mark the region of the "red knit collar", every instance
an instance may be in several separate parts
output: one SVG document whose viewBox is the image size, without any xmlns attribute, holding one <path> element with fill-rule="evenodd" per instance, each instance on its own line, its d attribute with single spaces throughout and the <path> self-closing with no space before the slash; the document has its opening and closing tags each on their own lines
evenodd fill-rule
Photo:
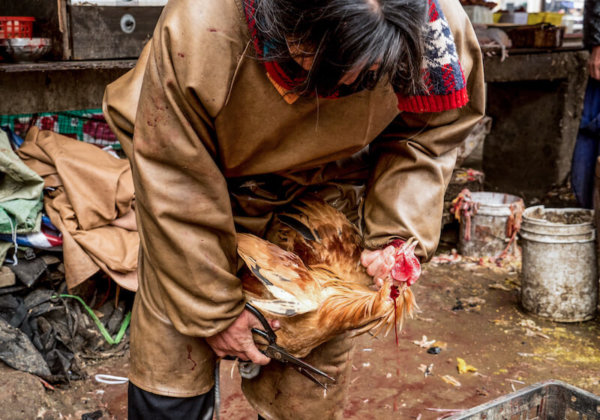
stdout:
<svg viewBox="0 0 600 420">
<path fill-rule="evenodd" d="M 290 94 L 298 85 L 304 81 L 307 76 L 307 71 L 293 63 L 294 69 L 289 68 L 284 69 L 281 64 L 274 61 L 265 60 L 265 47 L 258 34 L 255 18 L 255 0 L 243 0 L 245 17 L 257 56 L 262 62 L 271 81 L 282 95 Z M 326 97 L 332 99 L 339 97 L 339 93 L 337 92 Z"/>
</svg>

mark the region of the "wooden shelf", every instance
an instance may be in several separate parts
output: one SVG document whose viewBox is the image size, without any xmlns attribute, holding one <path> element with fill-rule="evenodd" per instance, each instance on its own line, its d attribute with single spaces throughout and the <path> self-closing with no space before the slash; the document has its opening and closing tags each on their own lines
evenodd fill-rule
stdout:
<svg viewBox="0 0 600 420">
<path fill-rule="evenodd" d="M 573 52 L 584 50 L 581 43 L 565 43 L 563 46 L 555 48 L 507 48 L 506 51 L 509 57 L 516 55 L 546 54 L 550 53 Z M 481 50 L 484 55 L 484 58 L 496 55 L 501 55 L 503 49 L 498 45 L 480 45 Z"/>
<path fill-rule="evenodd" d="M 106 86 L 134 67 L 137 60 L 133 59 L 117 59 L 113 60 L 61 61 L 26 63 L 0 63 L 0 82 L 4 100 L 0 102 L 0 115 L 6 115 L 43 112 L 100 108 Z"/>
<path fill-rule="evenodd" d="M 0 73 L 42 72 L 57 71 L 96 70 L 130 69 L 134 67 L 137 59 L 120 59 L 118 60 L 99 60 L 77 61 L 61 61 L 45 62 L 23 63 L 0 63 Z"/>
</svg>

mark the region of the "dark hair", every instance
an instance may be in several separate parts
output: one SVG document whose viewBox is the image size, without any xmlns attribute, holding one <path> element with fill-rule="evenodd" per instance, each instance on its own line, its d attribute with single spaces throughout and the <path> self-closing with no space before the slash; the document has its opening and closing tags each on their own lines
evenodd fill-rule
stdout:
<svg viewBox="0 0 600 420">
<path fill-rule="evenodd" d="M 259 38 L 268 43 L 268 52 L 264 59 L 287 63 L 293 61 L 288 48 L 288 40 L 309 48 L 306 54 L 314 57 L 312 68 L 303 80 L 294 88 L 294 92 L 303 95 L 328 95 L 335 91 L 343 74 L 351 70 L 362 69 L 359 76 L 353 86 L 354 90 L 371 89 L 381 80 L 387 78 L 398 91 L 405 94 L 416 94 L 422 85 L 421 67 L 423 56 L 422 28 L 426 20 L 427 0 L 256 0 L 256 21 Z M 380 65 L 377 70 L 369 71 L 374 64 Z"/>
</svg>

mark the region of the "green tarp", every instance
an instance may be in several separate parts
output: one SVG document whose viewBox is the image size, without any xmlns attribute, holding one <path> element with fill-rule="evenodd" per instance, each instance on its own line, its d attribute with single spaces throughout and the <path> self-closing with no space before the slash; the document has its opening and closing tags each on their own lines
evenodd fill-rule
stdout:
<svg viewBox="0 0 600 420">
<path fill-rule="evenodd" d="M 13 152 L 8 137 L 4 131 L 0 129 L 0 233 L 10 234 L 35 232 L 40 230 L 41 222 L 41 211 L 43 207 L 43 194 L 44 182 L 41 177 L 23 163 L 19 157 Z"/>
</svg>

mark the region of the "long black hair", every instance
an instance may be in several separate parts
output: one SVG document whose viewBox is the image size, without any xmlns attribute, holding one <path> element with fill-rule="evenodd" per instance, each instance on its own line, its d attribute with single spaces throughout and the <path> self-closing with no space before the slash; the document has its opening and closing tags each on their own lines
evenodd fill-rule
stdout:
<svg viewBox="0 0 600 420">
<path fill-rule="evenodd" d="M 289 51 L 289 42 L 305 47 L 307 55 L 313 56 L 313 64 L 303 81 L 294 87 L 294 92 L 303 95 L 329 95 L 337 89 L 340 80 L 346 72 L 360 69 L 360 73 L 353 86 L 354 90 L 371 89 L 381 80 L 387 78 L 398 91 L 407 95 L 417 93 L 422 85 L 421 67 L 423 58 L 423 48 L 422 29 L 426 21 L 427 0 L 255 0 L 258 36 L 268 43 L 268 54 L 263 58 L 289 64 L 293 60 Z M 374 65 L 378 65 L 377 70 L 370 70 Z"/>
</svg>

